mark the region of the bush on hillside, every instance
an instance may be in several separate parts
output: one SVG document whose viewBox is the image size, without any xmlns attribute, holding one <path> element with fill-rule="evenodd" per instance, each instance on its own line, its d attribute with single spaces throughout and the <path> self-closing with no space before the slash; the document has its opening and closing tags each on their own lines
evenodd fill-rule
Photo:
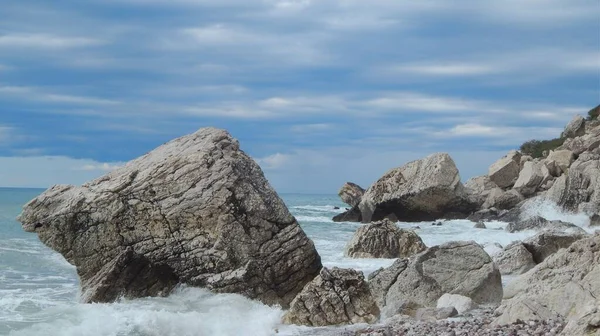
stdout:
<svg viewBox="0 0 600 336">
<path fill-rule="evenodd" d="M 595 120 L 599 118 L 600 116 L 600 105 L 597 106 L 589 111 L 588 114 L 588 120 Z"/>
<path fill-rule="evenodd" d="M 533 157 L 534 158 L 539 158 L 543 157 L 543 152 L 553 150 L 557 148 L 563 144 L 566 138 L 556 138 L 551 140 L 531 140 L 524 143 L 520 146 L 520 151 L 525 154 Z"/>
</svg>

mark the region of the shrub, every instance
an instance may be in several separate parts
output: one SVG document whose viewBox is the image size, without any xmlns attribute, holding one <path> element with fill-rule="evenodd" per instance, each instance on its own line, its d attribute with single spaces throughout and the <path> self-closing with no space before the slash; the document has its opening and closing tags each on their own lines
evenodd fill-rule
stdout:
<svg viewBox="0 0 600 336">
<path fill-rule="evenodd" d="M 565 140 L 564 138 L 557 138 L 549 140 L 531 140 L 524 143 L 520 146 L 520 151 L 525 154 L 532 156 L 534 158 L 538 158 L 543 157 L 543 152 L 553 150 L 557 148 L 563 144 Z"/>
<path fill-rule="evenodd" d="M 600 114 L 600 105 L 597 106 L 589 111 L 588 114 L 588 120 L 595 120 L 599 118 Z"/>
</svg>

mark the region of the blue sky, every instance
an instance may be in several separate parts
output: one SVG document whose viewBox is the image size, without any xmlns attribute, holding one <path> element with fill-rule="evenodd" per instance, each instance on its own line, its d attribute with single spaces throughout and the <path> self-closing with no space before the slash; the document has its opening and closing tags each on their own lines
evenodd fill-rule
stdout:
<svg viewBox="0 0 600 336">
<path fill-rule="evenodd" d="M 460 168 L 463 179 L 485 173 L 490 163 L 527 139 L 558 137 L 563 126 L 577 113 L 583 114 L 600 102 L 600 3 L 596 0 L 419 0 L 243 0 L 3 0 L 0 12 L 0 186 L 48 186 L 55 183 L 81 183 L 138 156 L 171 139 L 208 125 L 225 128 L 241 141 L 242 147 L 260 163 L 269 179 L 279 192 L 334 193 L 347 179 L 367 186 L 389 169 L 434 152 L 449 151 Z"/>
</svg>

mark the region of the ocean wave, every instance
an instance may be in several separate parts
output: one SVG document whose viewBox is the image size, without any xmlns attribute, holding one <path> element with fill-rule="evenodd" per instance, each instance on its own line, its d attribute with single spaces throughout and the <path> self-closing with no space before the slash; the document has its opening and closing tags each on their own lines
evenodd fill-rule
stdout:
<svg viewBox="0 0 600 336">
<path fill-rule="evenodd" d="M 342 213 L 342 212 L 346 211 L 346 208 L 344 207 L 337 206 L 340 209 L 335 209 L 336 206 L 333 205 L 302 205 L 300 206 L 292 206 L 291 209 L 304 210 L 314 212 Z"/>
<path fill-rule="evenodd" d="M 333 221 L 331 217 L 319 216 L 296 216 L 297 221 L 301 223 L 304 222 L 317 222 L 328 223 L 332 223 Z"/>
</svg>

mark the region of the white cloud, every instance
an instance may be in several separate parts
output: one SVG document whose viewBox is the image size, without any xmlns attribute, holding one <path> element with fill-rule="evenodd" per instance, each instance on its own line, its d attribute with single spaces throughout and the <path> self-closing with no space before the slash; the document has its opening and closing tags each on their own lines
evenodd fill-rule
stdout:
<svg viewBox="0 0 600 336">
<path fill-rule="evenodd" d="M 494 111 L 478 100 L 453 97 L 448 97 L 431 95 L 413 92 L 400 92 L 396 93 L 391 93 L 385 96 L 367 101 L 365 106 L 388 110 L 394 110 L 401 112 L 404 110 L 415 111 L 434 112 L 439 113 L 448 112 L 471 111 L 479 111 L 484 108 L 491 112 Z"/>
<path fill-rule="evenodd" d="M 101 163 L 99 164 L 86 164 L 80 167 L 76 167 L 74 168 L 75 170 L 94 171 L 104 171 L 106 172 L 114 170 L 119 168 L 123 165 L 121 164 Z"/>
<path fill-rule="evenodd" d="M 330 130 L 333 126 L 331 124 L 321 123 L 316 123 L 312 124 L 301 124 L 292 126 L 291 129 L 292 132 L 300 133 L 304 133 L 321 132 Z"/>
<path fill-rule="evenodd" d="M 278 153 L 277 153 L 261 158 L 256 159 L 257 163 L 265 170 L 276 170 L 281 168 L 288 163 L 290 159 L 289 155 Z"/>
<path fill-rule="evenodd" d="M 5 96 L 15 98 L 22 98 L 28 100 L 33 100 L 51 103 L 71 104 L 80 105 L 116 105 L 121 103 L 114 100 L 91 97 L 60 94 L 46 92 L 38 88 L 21 86 L 0 86 L 0 96 L 4 95 Z"/>
<path fill-rule="evenodd" d="M 553 138 L 559 136 L 562 130 L 561 128 L 547 127 L 538 127 L 524 126 L 520 127 L 490 126 L 472 123 L 471 123 L 457 125 L 448 130 L 441 131 L 435 133 L 435 136 L 442 137 L 469 137 L 492 138 L 504 138 L 507 143 L 515 143 L 521 141 L 532 139 L 542 139 Z"/>
<path fill-rule="evenodd" d="M 440 64 L 410 64 L 397 66 L 393 66 L 383 71 L 395 73 L 405 73 L 422 75 L 433 76 L 478 76 L 485 75 L 497 72 L 500 70 L 490 65 L 461 63 L 448 63 L 440 62 Z"/>
<path fill-rule="evenodd" d="M 21 34 L 12 34 L 0 35 L 0 48 L 4 47 L 15 48 L 35 48 L 58 49 L 65 49 L 100 45 L 105 44 L 105 42 L 97 39 L 82 37 L 71 37 L 48 34 L 27 34 L 23 33 Z"/>
</svg>

